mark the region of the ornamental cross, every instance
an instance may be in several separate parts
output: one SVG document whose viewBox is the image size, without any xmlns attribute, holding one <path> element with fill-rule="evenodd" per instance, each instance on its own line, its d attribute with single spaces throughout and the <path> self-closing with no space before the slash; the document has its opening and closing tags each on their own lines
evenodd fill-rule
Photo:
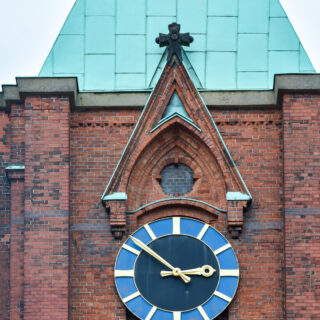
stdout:
<svg viewBox="0 0 320 320">
<path fill-rule="evenodd" d="M 180 24 L 173 23 L 168 26 L 169 34 L 164 34 L 160 33 L 156 39 L 156 43 L 158 43 L 160 47 L 167 46 L 168 48 L 168 54 L 167 61 L 169 65 L 174 67 L 178 66 L 182 63 L 182 59 L 181 46 L 189 46 L 193 41 L 193 37 L 188 33 L 180 33 Z"/>
</svg>

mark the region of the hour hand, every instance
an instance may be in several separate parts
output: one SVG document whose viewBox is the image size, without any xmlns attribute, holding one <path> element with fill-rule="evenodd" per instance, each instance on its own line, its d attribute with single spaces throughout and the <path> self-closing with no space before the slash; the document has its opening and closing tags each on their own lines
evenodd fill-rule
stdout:
<svg viewBox="0 0 320 320">
<path fill-rule="evenodd" d="M 181 270 L 181 274 L 182 273 L 185 275 L 198 275 L 206 277 L 211 277 L 214 273 L 216 271 L 212 266 L 208 265 L 204 265 L 204 266 L 197 268 L 185 270 Z M 175 275 L 172 271 L 161 271 L 161 276 L 164 277 Z"/>
</svg>

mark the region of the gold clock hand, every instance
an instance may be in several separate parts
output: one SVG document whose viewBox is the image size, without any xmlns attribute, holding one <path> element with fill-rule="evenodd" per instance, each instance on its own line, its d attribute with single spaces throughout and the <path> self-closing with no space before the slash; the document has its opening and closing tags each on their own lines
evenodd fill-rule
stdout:
<svg viewBox="0 0 320 320">
<path fill-rule="evenodd" d="M 189 281 L 192 279 L 181 272 L 181 269 L 173 267 L 171 264 L 164 259 L 158 254 L 138 239 L 132 236 L 130 236 L 130 237 L 135 244 L 159 261 L 173 271 L 170 272 L 175 276 L 180 276 L 185 283 L 191 282 Z"/>
<path fill-rule="evenodd" d="M 204 265 L 204 266 L 197 268 L 185 270 L 182 270 L 181 272 L 186 275 L 186 274 L 191 275 L 200 275 L 206 277 L 211 277 L 216 270 L 211 266 L 209 265 Z M 169 276 L 174 275 L 172 271 L 161 271 L 161 273 L 160 273 L 162 277 L 166 277 Z"/>
</svg>

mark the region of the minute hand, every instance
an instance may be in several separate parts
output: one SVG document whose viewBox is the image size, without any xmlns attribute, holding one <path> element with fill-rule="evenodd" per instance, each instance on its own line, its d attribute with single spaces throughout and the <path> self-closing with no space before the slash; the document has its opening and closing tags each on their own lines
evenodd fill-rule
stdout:
<svg viewBox="0 0 320 320">
<path fill-rule="evenodd" d="M 189 281 L 192 279 L 181 272 L 181 269 L 173 267 L 173 266 L 158 254 L 138 239 L 132 236 L 130 236 L 133 242 L 141 248 L 170 269 L 172 270 L 173 274 L 173 275 L 180 276 L 185 283 L 191 282 Z"/>
</svg>

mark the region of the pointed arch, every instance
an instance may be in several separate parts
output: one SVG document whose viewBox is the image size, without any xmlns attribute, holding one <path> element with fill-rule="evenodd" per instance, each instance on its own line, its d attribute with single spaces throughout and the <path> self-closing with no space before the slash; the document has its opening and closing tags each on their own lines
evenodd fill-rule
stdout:
<svg viewBox="0 0 320 320">
<path fill-rule="evenodd" d="M 148 102 L 130 139 L 122 157 L 109 183 L 103 196 L 117 192 L 124 192 L 127 188 L 128 176 L 132 169 L 134 163 L 144 149 L 146 145 L 173 123 L 179 123 L 188 128 L 194 134 L 198 136 L 199 140 L 207 146 L 218 163 L 223 173 L 227 186 L 227 191 L 238 192 L 246 194 L 251 198 L 248 190 L 236 167 L 208 110 L 188 75 L 183 65 L 173 68 L 167 65 L 164 70 L 158 83 Z M 180 117 L 174 117 L 169 119 L 157 127 L 172 95 L 176 90 L 193 124 Z M 149 156 L 145 153 L 145 158 Z"/>
<path fill-rule="evenodd" d="M 219 208 L 226 209 L 226 193 L 228 188 L 223 173 L 217 160 L 208 147 L 195 132 L 193 127 L 179 119 L 171 119 L 151 140 L 146 143 L 138 156 L 131 169 L 125 182 L 128 199 L 127 205 L 129 210 L 135 210 L 147 203 L 170 197 L 163 192 L 157 179 L 161 170 L 167 165 L 171 163 L 181 163 L 186 165 L 193 169 L 197 179 L 191 191 L 184 196 L 208 203 Z M 216 186 L 210 186 L 210 181 L 214 181 Z"/>
</svg>

